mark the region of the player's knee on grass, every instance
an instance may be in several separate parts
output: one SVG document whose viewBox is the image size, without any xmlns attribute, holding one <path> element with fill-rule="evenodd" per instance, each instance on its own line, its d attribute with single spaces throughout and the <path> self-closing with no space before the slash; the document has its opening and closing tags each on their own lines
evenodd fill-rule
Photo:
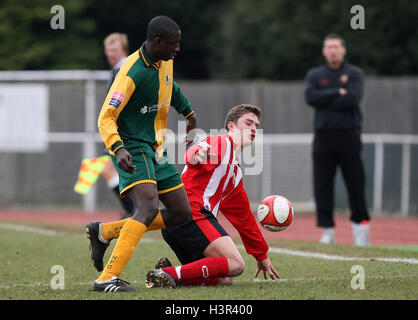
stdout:
<svg viewBox="0 0 418 320">
<path fill-rule="evenodd" d="M 233 258 L 227 258 L 228 260 L 229 267 L 229 271 L 228 275 L 231 277 L 235 277 L 241 275 L 244 271 L 245 267 L 245 263 L 242 257 L 235 257 Z"/>
<path fill-rule="evenodd" d="M 233 282 L 233 278 L 229 277 L 221 277 L 219 280 L 218 285 L 232 285 Z"/>
</svg>

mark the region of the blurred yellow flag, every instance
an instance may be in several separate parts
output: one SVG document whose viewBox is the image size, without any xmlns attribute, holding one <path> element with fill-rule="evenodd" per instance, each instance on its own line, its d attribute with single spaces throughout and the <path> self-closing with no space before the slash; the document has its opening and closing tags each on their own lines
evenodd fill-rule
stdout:
<svg viewBox="0 0 418 320">
<path fill-rule="evenodd" d="M 82 160 L 80 169 L 77 181 L 74 187 L 74 191 L 80 194 L 86 194 L 91 188 L 97 180 L 99 176 L 103 170 L 107 162 L 111 160 L 110 156 L 104 155 L 97 158 L 87 158 Z"/>
</svg>

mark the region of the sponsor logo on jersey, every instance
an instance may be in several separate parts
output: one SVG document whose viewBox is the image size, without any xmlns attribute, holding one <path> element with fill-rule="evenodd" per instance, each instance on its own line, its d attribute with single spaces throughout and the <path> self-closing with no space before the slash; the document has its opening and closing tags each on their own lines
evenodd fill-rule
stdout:
<svg viewBox="0 0 418 320">
<path fill-rule="evenodd" d="M 115 91 L 112 95 L 112 96 L 109 102 L 109 105 L 114 106 L 116 108 L 118 108 L 121 104 L 123 101 L 125 97 L 126 96 L 122 93 Z"/>
<path fill-rule="evenodd" d="M 161 107 L 161 105 L 159 104 L 154 104 L 156 105 L 148 106 L 144 106 L 140 108 L 140 112 L 143 114 L 149 113 L 152 112 L 157 112 Z"/>
</svg>

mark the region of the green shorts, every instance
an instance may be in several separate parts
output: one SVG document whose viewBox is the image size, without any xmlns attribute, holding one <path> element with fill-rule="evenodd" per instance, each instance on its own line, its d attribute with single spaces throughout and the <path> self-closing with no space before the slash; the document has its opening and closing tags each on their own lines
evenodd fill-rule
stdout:
<svg viewBox="0 0 418 320">
<path fill-rule="evenodd" d="M 177 170 L 171 160 L 165 152 L 159 161 L 155 160 L 155 155 L 150 152 L 147 147 L 142 149 L 135 149 L 135 151 L 129 151 L 131 154 L 133 159 L 133 163 L 136 167 L 136 174 L 130 174 L 118 167 L 116 157 L 112 155 L 112 160 L 116 169 L 119 174 L 119 189 L 121 197 L 125 197 L 128 190 L 136 185 L 143 183 L 153 183 L 157 185 L 158 194 L 161 194 L 175 190 L 183 186 L 183 183 Z"/>
</svg>

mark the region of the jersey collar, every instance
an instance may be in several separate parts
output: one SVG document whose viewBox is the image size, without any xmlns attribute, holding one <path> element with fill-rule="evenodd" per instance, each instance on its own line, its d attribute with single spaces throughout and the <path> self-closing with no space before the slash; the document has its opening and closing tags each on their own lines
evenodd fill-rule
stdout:
<svg viewBox="0 0 418 320">
<path fill-rule="evenodd" d="M 139 51 L 140 58 L 143 60 L 145 65 L 150 68 L 152 67 L 156 69 L 157 70 L 159 70 L 160 65 L 161 61 L 154 62 L 146 55 L 145 46 L 145 41 L 140 48 Z"/>
</svg>

